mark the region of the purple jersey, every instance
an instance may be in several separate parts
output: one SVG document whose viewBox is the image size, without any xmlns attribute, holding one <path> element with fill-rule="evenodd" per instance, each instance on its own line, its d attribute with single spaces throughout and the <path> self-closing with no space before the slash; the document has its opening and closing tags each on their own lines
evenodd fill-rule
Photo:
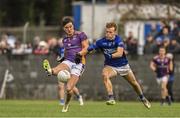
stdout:
<svg viewBox="0 0 180 118">
<path fill-rule="evenodd" d="M 166 57 L 162 59 L 158 56 L 156 56 L 153 58 L 153 62 L 154 62 L 156 66 L 156 71 L 158 79 L 160 77 L 161 77 L 165 76 L 169 74 L 169 69 L 170 59 L 167 57 Z"/>
<path fill-rule="evenodd" d="M 82 46 L 81 42 L 87 39 L 87 37 L 85 33 L 83 32 L 75 31 L 73 35 L 74 36 L 68 37 L 67 36 L 63 38 L 63 45 L 65 49 L 65 59 L 70 60 L 68 61 L 74 62 L 75 57 L 76 53 L 80 52 L 82 50 Z"/>
</svg>

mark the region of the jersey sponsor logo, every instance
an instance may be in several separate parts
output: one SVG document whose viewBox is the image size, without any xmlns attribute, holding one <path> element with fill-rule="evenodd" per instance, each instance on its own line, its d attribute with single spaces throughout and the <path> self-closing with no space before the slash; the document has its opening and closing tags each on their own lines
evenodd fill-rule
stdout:
<svg viewBox="0 0 180 118">
<path fill-rule="evenodd" d="M 116 52 L 117 51 L 116 48 L 112 48 L 114 49 L 104 49 L 104 53 L 107 54 L 111 54 Z"/>
<path fill-rule="evenodd" d="M 65 49 L 70 49 L 81 48 L 80 46 L 70 46 Z"/>
<path fill-rule="evenodd" d="M 103 46 L 107 46 L 107 43 L 105 42 L 102 43 Z"/>
<path fill-rule="evenodd" d="M 70 45 L 72 44 L 68 43 L 68 47 L 72 46 Z"/>
</svg>

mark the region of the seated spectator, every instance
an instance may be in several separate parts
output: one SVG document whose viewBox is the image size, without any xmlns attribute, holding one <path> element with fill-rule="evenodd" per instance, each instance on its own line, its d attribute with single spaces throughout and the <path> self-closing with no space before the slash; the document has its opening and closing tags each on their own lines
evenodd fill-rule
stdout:
<svg viewBox="0 0 180 118">
<path fill-rule="evenodd" d="M 10 52 L 10 49 L 7 43 L 8 42 L 2 41 L 0 41 L 0 56 L 2 54 L 6 54 L 9 50 Z"/>
<path fill-rule="evenodd" d="M 20 55 L 24 54 L 24 49 L 20 41 L 17 40 L 15 43 L 15 46 L 12 50 L 12 55 Z"/>
<path fill-rule="evenodd" d="M 53 38 L 49 38 L 48 41 L 49 49 L 49 53 L 54 54 L 56 57 L 58 54 L 58 49 L 59 47 L 58 42 L 56 38 L 52 37 Z"/>
<path fill-rule="evenodd" d="M 39 43 L 37 48 L 34 50 L 34 54 L 39 55 L 44 55 L 49 53 L 49 51 L 48 44 L 44 41 L 40 41 L 40 43 Z"/>
<path fill-rule="evenodd" d="M 35 50 L 38 46 L 41 40 L 39 36 L 35 36 L 33 39 L 32 46 L 33 50 Z"/>
<path fill-rule="evenodd" d="M 24 54 L 32 54 L 33 50 L 31 43 L 26 43 L 28 44 L 24 44 Z"/>
</svg>

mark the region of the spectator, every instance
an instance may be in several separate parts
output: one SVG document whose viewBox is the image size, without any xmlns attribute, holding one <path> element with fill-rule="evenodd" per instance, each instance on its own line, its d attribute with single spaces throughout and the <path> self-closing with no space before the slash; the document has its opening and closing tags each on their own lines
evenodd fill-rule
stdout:
<svg viewBox="0 0 180 118">
<path fill-rule="evenodd" d="M 12 50 L 12 55 L 20 55 L 24 54 L 24 49 L 20 41 L 17 40 L 15 43 L 15 46 Z"/>
<path fill-rule="evenodd" d="M 144 53 L 147 54 L 152 54 L 155 46 L 156 46 L 156 44 L 154 40 L 152 35 L 149 35 L 147 38 L 146 43 L 144 47 Z"/>
<path fill-rule="evenodd" d="M 6 41 L 0 41 L 0 55 L 3 54 L 5 54 L 10 51 L 10 49 Z"/>
<path fill-rule="evenodd" d="M 165 26 L 162 30 L 162 34 L 156 38 L 158 39 L 158 37 L 160 41 L 161 40 L 162 44 L 165 40 L 168 41 L 169 39 L 169 42 L 171 38 L 172 38 L 170 34 L 169 29 L 166 27 Z"/>
<path fill-rule="evenodd" d="M 60 47 L 58 43 L 58 40 L 56 38 L 52 37 L 53 38 L 48 39 L 49 51 L 49 53 L 54 54 L 56 56 L 59 54 L 58 51 Z"/>
<path fill-rule="evenodd" d="M 153 54 L 157 54 L 159 51 L 159 49 L 162 45 L 163 44 L 161 39 L 159 38 L 158 37 L 155 41 L 155 45 L 153 49 Z"/>
<path fill-rule="evenodd" d="M 133 55 L 137 55 L 137 41 L 134 37 L 132 32 L 129 32 L 128 37 L 127 37 L 125 42 L 126 44 L 126 48 L 128 49 L 126 49 L 128 54 Z"/>
<path fill-rule="evenodd" d="M 31 43 L 26 43 L 28 44 L 24 44 L 24 54 L 32 54 L 33 50 L 32 45 Z"/>
<path fill-rule="evenodd" d="M 170 31 L 170 27 L 168 23 L 165 19 L 162 19 L 160 22 L 161 28 L 159 32 L 158 32 L 154 38 L 155 38 L 155 39 L 163 34 L 163 29 L 165 28 L 169 29 L 167 30 Z"/>
<path fill-rule="evenodd" d="M 151 24 L 151 30 L 149 34 L 150 35 L 154 38 L 152 39 L 154 39 L 158 32 L 156 28 L 156 24 Z"/>
<path fill-rule="evenodd" d="M 172 32 L 171 32 L 173 37 L 172 38 L 176 40 L 177 40 L 178 43 L 180 43 L 180 21 L 174 21 L 173 24 L 174 28 L 173 26 Z"/>
<path fill-rule="evenodd" d="M 39 36 L 35 36 L 33 40 L 32 46 L 33 50 L 37 49 L 41 39 L 40 38 Z"/>
<path fill-rule="evenodd" d="M 10 47 L 10 48 L 14 48 L 15 47 L 15 43 L 17 39 L 16 38 L 15 36 L 10 33 L 6 34 L 8 35 L 8 37 L 7 41 Z"/>
<path fill-rule="evenodd" d="M 170 53 L 175 54 L 179 54 L 180 52 L 180 44 L 176 41 L 178 40 L 172 39 L 169 46 L 168 51 Z"/>
<path fill-rule="evenodd" d="M 40 41 L 39 45 L 38 46 L 34 51 L 34 54 L 39 55 L 44 55 L 49 53 L 49 51 L 48 44 L 44 41 Z"/>
</svg>

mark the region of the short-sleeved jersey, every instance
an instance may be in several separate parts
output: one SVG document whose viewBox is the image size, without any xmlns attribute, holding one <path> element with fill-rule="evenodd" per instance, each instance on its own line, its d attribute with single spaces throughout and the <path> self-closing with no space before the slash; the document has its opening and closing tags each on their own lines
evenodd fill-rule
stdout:
<svg viewBox="0 0 180 118">
<path fill-rule="evenodd" d="M 97 43 L 94 45 L 94 49 L 100 49 L 103 53 L 105 58 L 104 65 L 107 65 L 115 67 L 120 67 L 125 65 L 128 64 L 128 61 L 126 57 L 125 52 L 122 53 L 124 54 L 120 57 L 108 59 L 110 58 L 107 58 L 108 53 L 109 54 L 112 54 L 116 52 L 117 52 L 117 48 L 119 47 L 124 48 L 124 44 L 120 36 L 116 35 L 114 39 L 115 40 L 110 40 L 106 39 L 106 37 L 103 38 L 95 42 Z"/>
<path fill-rule="evenodd" d="M 162 59 L 161 60 L 160 56 L 155 56 L 153 59 L 154 65 L 155 63 L 157 76 L 159 78 L 165 76 L 167 76 L 169 73 L 169 69 L 170 59 L 167 57 L 166 57 Z"/>
<path fill-rule="evenodd" d="M 73 62 L 74 62 L 75 58 L 75 55 L 82 50 L 82 41 L 87 40 L 87 37 L 85 33 L 84 32 L 76 31 L 75 31 L 73 35 L 74 36 L 68 37 L 67 36 L 63 38 L 63 45 L 65 50 L 65 54 L 64 55 L 65 59 L 70 61 Z M 82 63 L 85 64 L 85 57 L 82 58 Z"/>
</svg>

